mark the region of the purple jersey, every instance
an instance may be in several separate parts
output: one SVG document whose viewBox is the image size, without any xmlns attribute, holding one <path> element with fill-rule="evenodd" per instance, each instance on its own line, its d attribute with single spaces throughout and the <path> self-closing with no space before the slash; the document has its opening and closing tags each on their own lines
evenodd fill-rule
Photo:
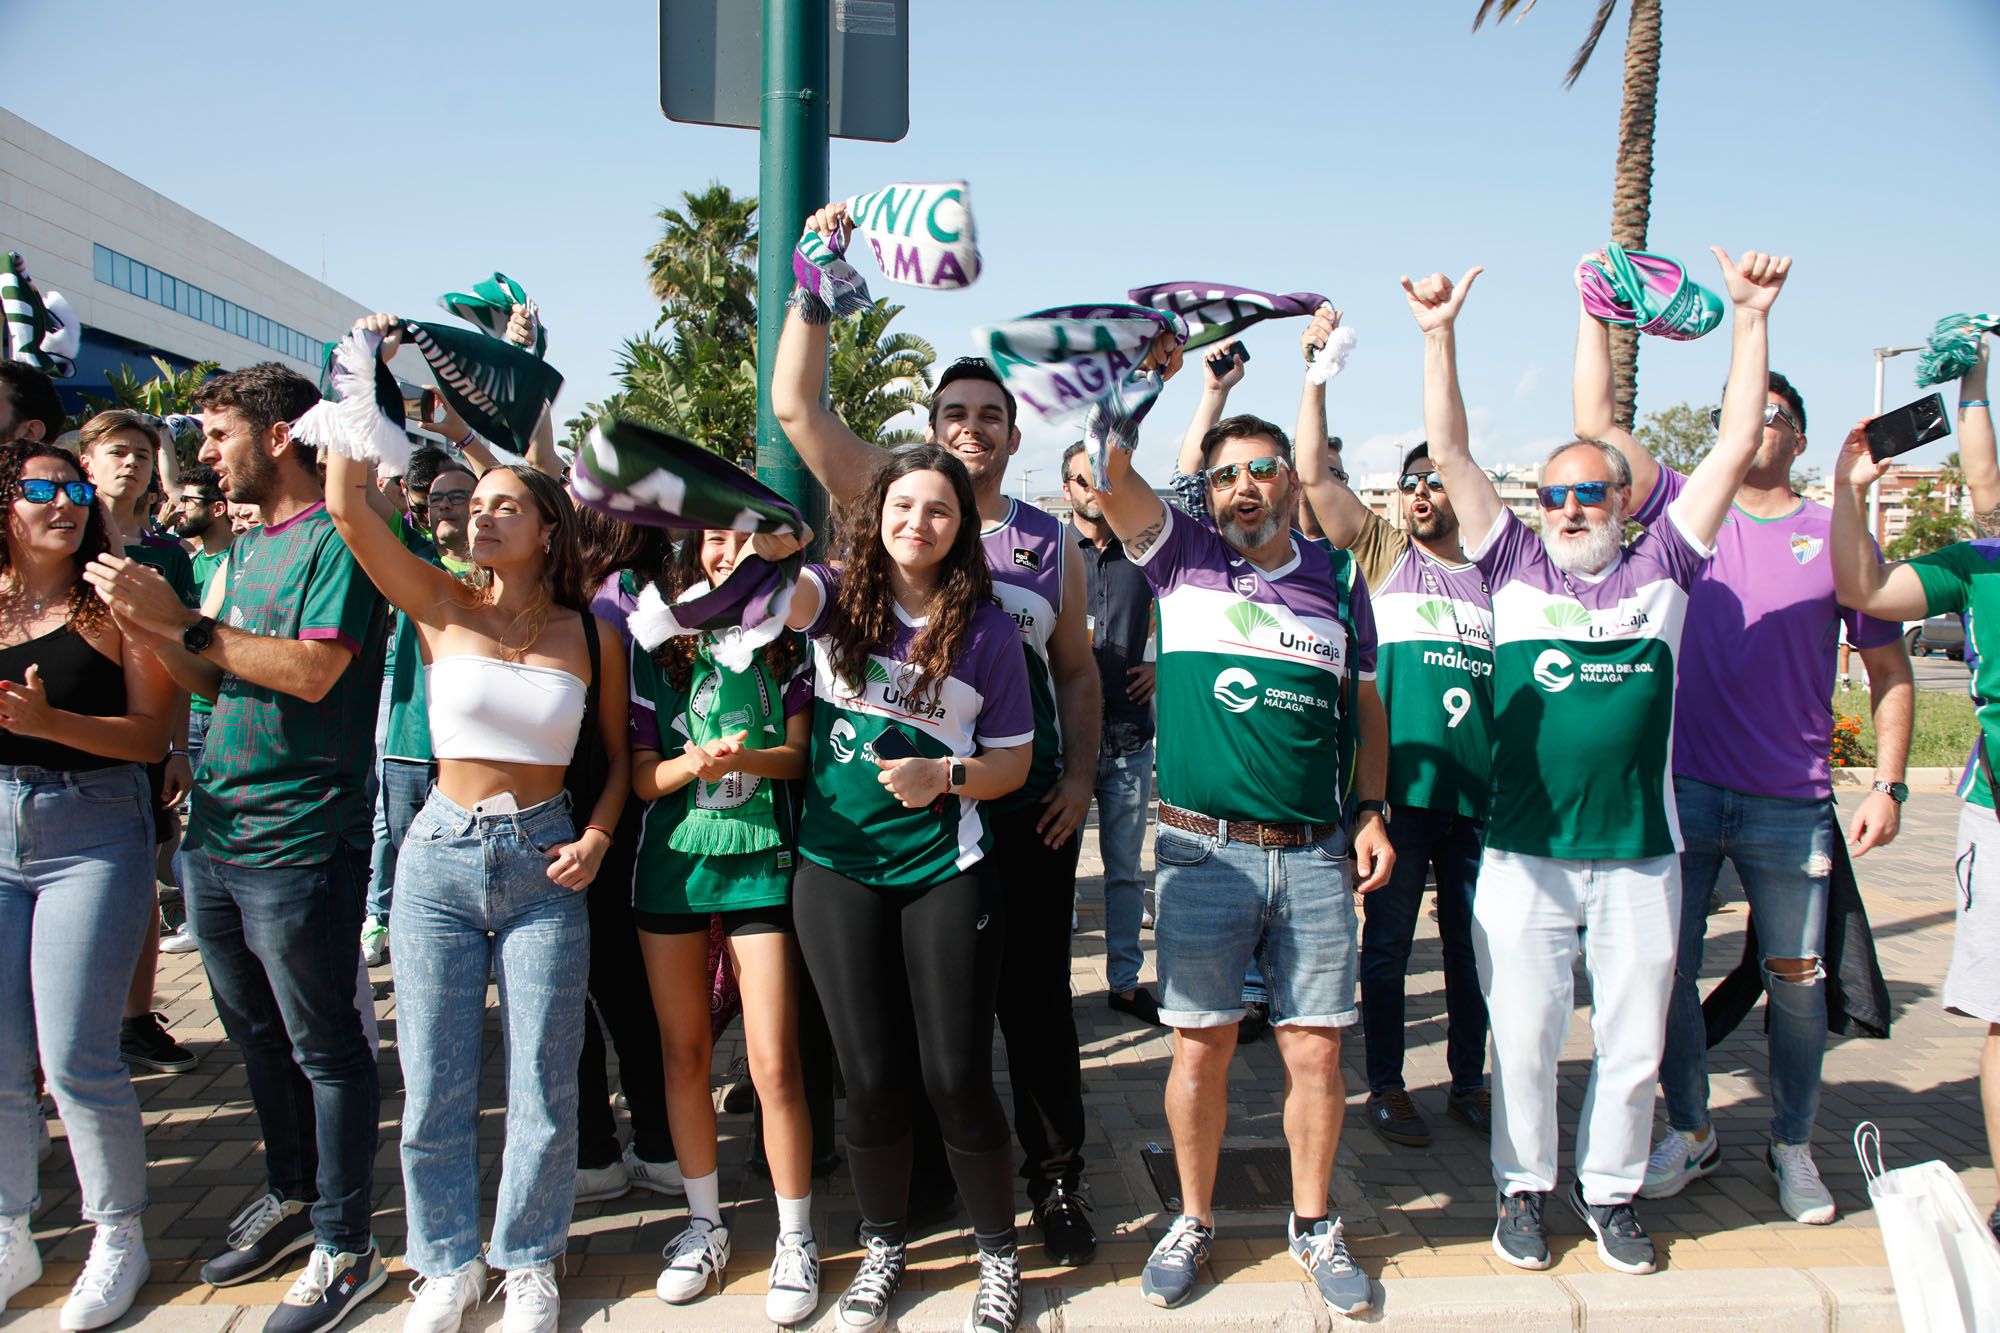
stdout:
<svg viewBox="0 0 2000 1333">
<path fill-rule="evenodd" d="M 1827 545 L 1831 510 L 1801 498 L 1796 509 L 1781 518 L 1758 519 L 1733 506 L 1717 534 L 1714 556 L 1692 584 L 1681 651 L 1673 749 L 1674 774 L 1747 794 L 1796 799 L 1827 799 L 1831 794 L 1829 758 L 1833 712 L 1831 704 L 1842 623 L 1850 644 L 1863 649 L 1896 642 L 1902 625 L 1876 620 L 1838 606 Z M 1659 482 L 1633 518 L 1649 527 L 1686 486 L 1686 477 L 1663 467 Z"/>
<path fill-rule="evenodd" d="M 1035 733 L 1030 775 L 1020 789 L 992 804 L 997 811 L 1040 800 L 1060 776 L 1062 741 L 1048 646 L 1062 608 L 1064 560 L 1068 557 L 1063 525 L 1045 511 L 1024 502 L 1012 501 L 1005 519 L 981 532 L 995 594 L 1002 608 L 1015 620 L 1022 643 L 1034 713 Z"/>
</svg>

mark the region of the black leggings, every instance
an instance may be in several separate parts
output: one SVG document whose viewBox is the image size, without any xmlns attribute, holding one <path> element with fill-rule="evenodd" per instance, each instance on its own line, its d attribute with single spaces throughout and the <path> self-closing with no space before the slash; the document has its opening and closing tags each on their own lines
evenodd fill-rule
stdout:
<svg viewBox="0 0 2000 1333">
<path fill-rule="evenodd" d="M 918 890 L 871 888 L 807 861 L 794 877 L 793 911 L 806 964 L 823 1003 L 846 1084 L 846 1132 L 850 1171 L 862 1217 L 869 1231 L 898 1238 L 908 1204 L 913 1096 L 920 1087 L 937 1116 L 954 1179 L 981 1240 L 1011 1237 L 1015 1212 L 1009 1129 L 992 1080 L 993 1017 L 1002 948 L 1000 894 L 985 866 Z"/>
</svg>

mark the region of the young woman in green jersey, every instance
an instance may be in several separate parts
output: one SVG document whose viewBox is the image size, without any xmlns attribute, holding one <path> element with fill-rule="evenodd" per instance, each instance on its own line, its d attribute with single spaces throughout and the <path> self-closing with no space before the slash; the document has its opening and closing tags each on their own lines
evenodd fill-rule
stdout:
<svg viewBox="0 0 2000 1333">
<path fill-rule="evenodd" d="M 668 1246 L 655 1293 L 670 1303 L 688 1302 L 722 1281 L 731 1241 L 719 1207 L 715 1112 L 709 1080 L 711 1057 L 709 922 L 719 913 L 740 986 L 749 1069 L 763 1109 L 766 1149 L 779 1215 L 778 1238 L 768 1286 L 767 1316 L 784 1326 L 810 1319 L 818 1301 L 818 1257 L 810 1221 L 812 1135 L 796 1049 L 800 962 L 790 909 L 795 821 L 792 794 L 781 784 L 804 777 L 812 716 L 810 687 L 799 675 L 800 641 L 789 633 L 762 650 L 747 671 L 735 672 L 715 662 L 708 636 L 670 636 L 650 654 L 635 648 L 633 663 L 633 790 L 648 802 L 633 878 L 632 904 L 664 1051 L 668 1118 L 687 1193 L 690 1225 Z M 664 571 L 659 586 L 667 599 L 721 584 L 748 543 L 748 535 L 716 530 L 687 537 Z"/>
<path fill-rule="evenodd" d="M 1016 790 L 1028 775 L 1034 715 L 1018 628 L 994 600 L 971 480 L 959 459 L 928 444 L 890 453 L 842 520 L 837 564 L 810 566 L 799 581 L 787 619 L 813 641 L 815 702 L 794 899 L 800 943 L 834 1038 L 847 1088 L 846 1139 L 866 1248 L 859 1271 L 840 1302 L 839 1325 L 852 1333 L 880 1328 L 905 1270 L 904 1236 L 912 1162 L 910 1090 L 921 1087 L 936 1114 L 955 1182 L 967 1206 L 979 1251 L 980 1282 L 968 1331 L 1009 1333 L 1021 1313 L 1010 1132 L 993 1084 L 990 1059 L 1005 896 L 984 862 L 992 841 L 980 804 Z M 768 560 L 798 549 L 791 539 L 759 535 L 752 546 Z"/>
</svg>

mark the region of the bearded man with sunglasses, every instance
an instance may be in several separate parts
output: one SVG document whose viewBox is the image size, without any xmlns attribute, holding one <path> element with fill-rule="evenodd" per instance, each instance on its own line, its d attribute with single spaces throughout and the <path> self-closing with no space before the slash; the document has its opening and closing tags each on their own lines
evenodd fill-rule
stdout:
<svg viewBox="0 0 2000 1333">
<path fill-rule="evenodd" d="M 1748 251 L 1738 263 L 1714 250 L 1735 309 L 1732 358 L 1718 443 L 1653 527 L 1626 549 L 1620 527 L 1631 506 L 1632 470 L 1615 447 L 1579 437 L 1550 454 L 1540 470 L 1540 538 L 1504 506 L 1492 481 L 1472 458 L 1456 363 L 1455 324 L 1478 267 L 1454 284 L 1440 273 L 1403 287 L 1425 342 L 1425 416 L 1431 456 L 1454 501 L 1471 555 L 1492 589 L 1494 616 L 1494 736 L 1489 822 L 1474 906 L 1473 938 L 1491 1023 L 1493 1058 L 1493 1168 L 1499 1199 L 1492 1247 L 1508 1263 L 1537 1270 L 1550 1264 L 1542 1206 L 1557 1182 L 1557 1067 L 1573 1007 L 1573 963 L 1581 950 L 1591 984 L 1595 1057 L 1580 1113 L 1571 1204 L 1596 1236 L 1599 1259 L 1623 1273 L 1654 1272 L 1655 1249 L 1631 1205 L 1646 1175 L 1652 1089 L 1664 1038 L 1680 912 L 1680 840 L 1668 763 L 1680 642 L 1688 595 L 1759 444 L 1768 364 L 1767 319 L 1791 260 Z"/>
<path fill-rule="evenodd" d="M 1768 1045 L 1772 1112 L 1763 1160 L 1784 1212 L 1799 1223 L 1830 1224 L 1838 1210 L 1809 1153 L 1829 1024 L 1823 952 L 1839 834 L 1829 768 L 1834 680 L 1841 625 L 1867 667 L 1878 747 L 1877 779 L 1849 822 L 1848 845 L 1855 857 L 1896 837 L 1915 692 L 1901 625 L 1841 608 L 1828 547 L 1832 510 L 1801 497 L 1791 485 L 1791 468 L 1806 448 L 1806 414 L 1799 394 L 1782 374 L 1767 376 L 1756 454 L 1716 539 L 1716 554 L 1690 587 L 1672 744 L 1673 785 L 1684 847 L 1677 961 L 1659 1077 L 1669 1125 L 1649 1157 L 1641 1198 L 1669 1197 L 1718 1168 L 1722 1151 L 1708 1111 L 1708 1032 L 1698 990 L 1710 896 L 1725 858 L 1734 864 L 1748 899 L 1768 1006 Z M 1585 310 L 1580 315 L 1573 391 L 1577 432 L 1615 445 L 1632 469 L 1635 520 L 1652 527 L 1690 481 L 1658 463 L 1632 435 L 1616 425 L 1608 329 Z M 1761 689 L 1742 689 L 1741 663 L 1755 662 Z"/>
</svg>

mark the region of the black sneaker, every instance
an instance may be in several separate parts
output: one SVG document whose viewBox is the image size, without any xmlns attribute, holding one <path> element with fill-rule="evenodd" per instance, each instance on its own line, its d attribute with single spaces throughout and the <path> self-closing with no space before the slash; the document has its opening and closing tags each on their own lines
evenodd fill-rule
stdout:
<svg viewBox="0 0 2000 1333">
<path fill-rule="evenodd" d="M 1093 1205 L 1070 1183 L 1057 1181 L 1035 1206 L 1031 1218 L 1032 1224 L 1041 1229 L 1043 1249 L 1049 1260 L 1057 1265 L 1074 1267 L 1089 1263 L 1096 1253 L 1097 1239 L 1086 1213 Z"/>
<path fill-rule="evenodd" d="M 865 1241 L 860 1267 L 836 1308 L 837 1327 L 850 1333 L 872 1333 L 886 1325 L 890 1303 L 903 1281 L 906 1261 L 904 1245 L 870 1235 Z"/>
<path fill-rule="evenodd" d="M 1366 1114 L 1369 1122 L 1379 1136 L 1393 1143 L 1413 1147 L 1427 1147 L 1432 1140 L 1430 1127 L 1403 1088 L 1394 1088 L 1368 1095 L 1366 1103 Z"/>
<path fill-rule="evenodd" d="M 2000 1242 L 2000 1203 L 1996 1205 L 1989 1217 L 1989 1227 L 1997 1242 Z"/>
<path fill-rule="evenodd" d="M 373 1243 L 361 1254 L 338 1252 L 328 1247 L 316 1247 L 310 1255 L 307 1267 L 266 1321 L 263 1333 L 323 1333 L 339 1324 L 386 1281 L 386 1270 Z"/>
<path fill-rule="evenodd" d="M 163 1014 L 154 1012 L 121 1019 L 120 1046 L 121 1058 L 130 1066 L 142 1066 L 164 1073 L 190 1072 L 198 1063 L 198 1057 L 189 1049 L 175 1042 L 165 1031 Z"/>
<path fill-rule="evenodd" d="M 980 1247 L 978 1254 L 980 1277 L 974 1304 L 963 1326 L 965 1333 L 1013 1333 L 1020 1319 L 1022 1298 L 1020 1265 L 1017 1248 L 1010 1244 L 993 1249 Z"/>
<path fill-rule="evenodd" d="M 1579 1181 L 1573 1181 L 1569 1197 L 1571 1205 L 1586 1222 L 1597 1239 L 1597 1251 L 1603 1262 L 1619 1271 L 1634 1274 L 1651 1274 L 1657 1269 L 1655 1246 L 1637 1218 L 1631 1203 L 1598 1206 L 1587 1204 Z"/>
<path fill-rule="evenodd" d="M 1447 1110 L 1448 1116 L 1479 1133 L 1490 1137 L 1492 1128 L 1491 1098 L 1489 1089 L 1483 1086 L 1461 1092 L 1453 1089 L 1448 1095 Z"/>
<path fill-rule="evenodd" d="M 721 1102 L 721 1109 L 724 1113 L 740 1115 L 750 1113 L 756 1106 L 756 1096 L 754 1086 L 748 1072 L 747 1057 L 739 1056 L 731 1064 L 729 1072 L 732 1081 Z"/>
<path fill-rule="evenodd" d="M 1542 1215 L 1545 1194 L 1535 1191 L 1501 1195 L 1498 1202 L 1499 1216 L 1492 1238 L 1492 1245 L 1496 1254 L 1509 1264 L 1526 1269 L 1539 1270 L 1548 1268 L 1551 1262 Z"/>
<path fill-rule="evenodd" d="M 202 1267 L 201 1280 L 217 1287 L 231 1286 L 255 1278 L 291 1255 L 312 1246 L 315 1240 L 308 1203 L 284 1199 L 270 1192 L 238 1214 L 232 1222 L 225 1249 Z"/>
<path fill-rule="evenodd" d="M 1122 996 L 1116 991 L 1107 992 L 1107 1005 L 1111 1010 L 1137 1018 L 1150 1025 L 1161 1026 L 1157 999 L 1142 986 L 1135 988 L 1130 997 Z"/>
<path fill-rule="evenodd" d="M 1239 1022 L 1238 1041 L 1239 1045 L 1253 1044 L 1261 1040 L 1269 1030 L 1269 1005 L 1261 1002 L 1247 1000 L 1244 1005 L 1246 1012 Z"/>
</svg>

